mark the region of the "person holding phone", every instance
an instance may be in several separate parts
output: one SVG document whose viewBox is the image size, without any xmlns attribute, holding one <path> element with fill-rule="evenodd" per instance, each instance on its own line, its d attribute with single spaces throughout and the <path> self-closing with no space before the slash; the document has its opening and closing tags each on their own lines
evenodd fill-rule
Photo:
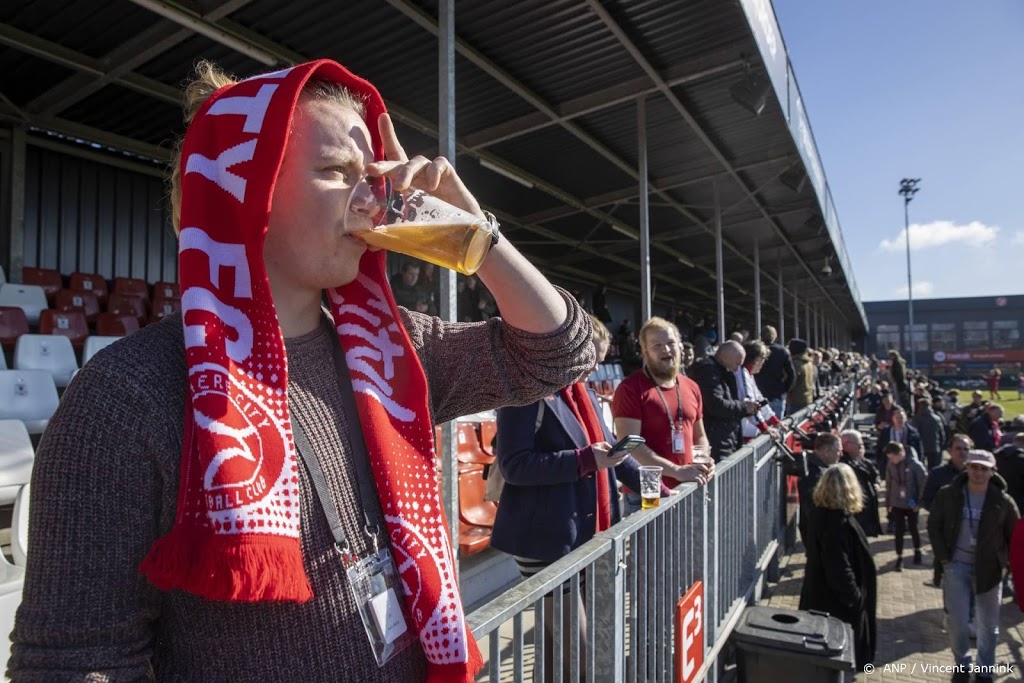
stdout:
<svg viewBox="0 0 1024 683">
<path fill-rule="evenodd" d="M 633 490 L 639 491 L 639 469 L 629 452 L 643 441 L 637 437 L 623 439 L 622 443 L 613 447 L 611 431 L 601 417 L 601 411 L 595 394 L 581 380 L 540 401 L 523 406 L 500 408 L 497 413 L 497 464 L 505 480 L 491 538 L 492 547 L 513 555 L 524 578 L 528 578 L 619 521 L 621 514 L 618 490 L 618 478 Z M 546 647 L 546 672 L 551 673 L 553 614 L 548 595 L 545 616 Z M 601 322 L 592 317 L 598 364 L 602 361 L 608 350 L 607 335 Z M 581 650 L 581 662 L 585 660 L 586 620 L 581 596 L 576 595 L 580 610 L 579 642 Z M 573 599 L 572 595 L 562 595 L 564 601 Z M 567 603 L 563 612 L 567 619 L 569 612 Z M 567 649 L 571 638 L 563 639 Z"/>
</svg>

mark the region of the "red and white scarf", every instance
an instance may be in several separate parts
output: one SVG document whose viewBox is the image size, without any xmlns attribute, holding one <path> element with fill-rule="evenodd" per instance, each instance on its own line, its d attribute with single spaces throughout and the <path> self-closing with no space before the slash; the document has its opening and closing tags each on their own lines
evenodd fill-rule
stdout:
<svg viewBox="0 0 1024 683">
<path fill-rule="evenodd" d="M 366 118 L 376 160 L 385 157 L 376 122 L 386 107 L 374 86 L 331 61 L 321 60 L 266 74 L 218 90 L 204 104 L 188 128 L 181 156 L 182 202 L 179 259 L 189 389 L 176 517 L 172 531 L 156 541 L 140 569 L 160 590 L 181 589 L 211 600 L 304 602 L 312 597 L 301 557 L 298 466 L 288 411 L 286 352 L 264 265 L 263 250 L 273 192 L 302 87 L 312 77 L 339 83 L 366 100 Z M 455 560 L 436 484 L 436 465 L 425 374 L 399 317 L 386 276 L 384 251 L 364 253 L 356 281 L 330 291 L 331 310 L 347 363 L 375 484 L 405 592 L 407 606 L 426 656 L 429 681 L 469 681 L 483 662 L 473 636 L 467 629 L 454 570 Z M 431 483 L 422 490 L 404 485 L 417 478 Z"/>
</svg>

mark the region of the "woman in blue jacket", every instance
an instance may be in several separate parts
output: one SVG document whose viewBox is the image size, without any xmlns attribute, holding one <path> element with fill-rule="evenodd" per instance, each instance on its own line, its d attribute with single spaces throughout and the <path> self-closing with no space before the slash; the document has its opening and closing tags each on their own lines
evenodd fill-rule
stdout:
<svg viewBox="0 0 1024 683">
<path fill-rule="evenodd" d="M 580 381 L 541 401 L 524 406 L 499 408 L 497 419 L 497 463 L 505 480 L 492 532 L 491 545 L 514 556 L 524 577 L 530 576 L 564 556 L 620 520 L 618 477 L 633 490 L 639 490 L 639 466 L 625 451 L 609 454 L 614 438 L 604 420 L 595 394 Z M 606 356 L 610 336 L 603 324 L 592 316 L 598 363 Z M 552 620 L 551 595 L 545 598 L 546 670 L 550 673 Z M 586 621 L 581 596 L 576 595 L 580 610 L 579 635 L 586 634 Z M 580 637 L 581 662 L 585 661 L 585 638 Z M 564 638 L 567 649 L 571 638 Z"/>
</svg>

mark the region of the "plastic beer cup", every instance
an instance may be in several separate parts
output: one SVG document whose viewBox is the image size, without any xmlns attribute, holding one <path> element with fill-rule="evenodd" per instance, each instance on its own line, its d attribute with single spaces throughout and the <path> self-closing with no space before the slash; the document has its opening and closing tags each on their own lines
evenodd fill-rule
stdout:
<svg viewBox="0 0 1024 683">
<path fill-rule="evenodd" d="M 658 466 L 642 466 L 639 469 L 640 474 L 641 502 L 641 509 L 651 509 L 659 506 L 660 502 L 662 467 Z"/>
<path fill-rule="evenodd" d="M 492 228 L 489 222 L 422 191 L 411 188 L 404 192 L 394 191 L 390 180 L 369 179 L 377 200 L 378 210 L 373 217 L 352 211 L 352 200 L 358 187 L 350 193 L 344 216 L 345 230 L 371 245 L 417 258 L 469 275 L 475 273 L 485 259 L 494 240 Z"/>
</svg>

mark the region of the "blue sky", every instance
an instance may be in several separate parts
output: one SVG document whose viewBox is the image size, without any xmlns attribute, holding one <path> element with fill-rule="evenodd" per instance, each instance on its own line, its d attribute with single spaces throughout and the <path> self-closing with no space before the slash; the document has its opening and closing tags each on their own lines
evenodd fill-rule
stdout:
<svg viewBox="0 0 1024 683">
<path fill-rule="evenodd" d="M 1019 0 L 774 0 L 775 10 L 804 101 L 837 209 L 862 301 L 905 298 L 907 286 L 902 197 L 897 194 L 901 177 L 921 177 L 920 190 L 910 205 L 912 264 L 915 298 L 1024 294 L 1024 3 Z"/>
</svg>

